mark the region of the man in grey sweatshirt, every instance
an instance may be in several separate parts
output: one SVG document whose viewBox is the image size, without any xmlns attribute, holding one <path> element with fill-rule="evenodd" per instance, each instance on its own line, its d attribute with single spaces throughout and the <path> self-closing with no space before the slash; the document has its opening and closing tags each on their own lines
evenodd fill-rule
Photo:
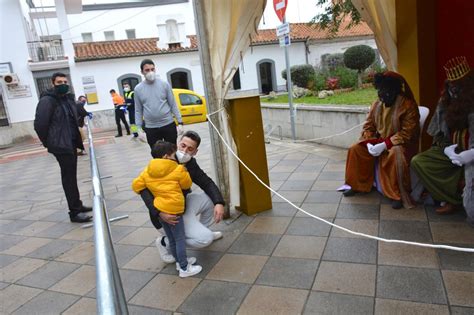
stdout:
<svg viewBox="0 0 474 315">
<path fill-rule="evenodd" d="M 134 92 L 135 110 L 136 124 L 139 130 L 142 128 L 142 116 L 145 124 L 144 130 L 146 134 L 148 143 L 151 149 L 157 140 L 162 140 L 176 144 L 178 133 L 182 135 L 182 118 L 175 101 L 171 86 L 166 82 L 156 77 L 154 61 L 145 58 L 141 63 L 141 73 L 145 76 L 145 80 L 136 86 Z M 178 126 L 174 124 L 173 115 L 178 122 Z"/>
</svg>

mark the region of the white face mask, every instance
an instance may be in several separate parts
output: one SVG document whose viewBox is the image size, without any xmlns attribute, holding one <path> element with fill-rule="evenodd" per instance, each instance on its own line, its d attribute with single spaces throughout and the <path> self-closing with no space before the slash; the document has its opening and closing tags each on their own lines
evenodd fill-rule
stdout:
<svg viewBox="0 0 474 315">
<path fill-rule="evenodd" d="M 130 90 L 130 88 L 129 87 L 125 87 L 124 90 L 125 92 L 129 92 Z"/>
<path fill-rule="evenodd" d="M 156 76 L 154 71 L 151 71 L 145 74 L 146 81 L 147 80 L 153 82 L 155 80 Z"/>
<path fill-rule="evenodd" d="M 176 150 L 176 157 L 178 161 L 180 164 L 184 164 L 190 161 L 192 157 L 190 154 L 186 153 L 183 152 L 178 150 L 177 152 Z"/>
</svg>

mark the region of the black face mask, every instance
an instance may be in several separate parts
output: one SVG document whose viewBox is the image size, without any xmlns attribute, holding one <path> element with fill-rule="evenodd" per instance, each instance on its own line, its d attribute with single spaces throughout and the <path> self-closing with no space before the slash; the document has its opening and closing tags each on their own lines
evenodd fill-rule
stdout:
<svg viewBox="0 0 474 315">
<path fill-rule="evenodd" d="M 62 95 L 66 94 L 69 90 L 69 85 L 67 84 L 59 84 L 54 86 L 56 94 L 61 95 Z"/>
<path fill-rule="evenodd" d="M 387 106 L 389 107 L 393 105 L 394 104 L 399 93 L 400 92 L 393 89 L 390 89 L 382 87 L 377 91 L 379 99 Z"/>
</svg>

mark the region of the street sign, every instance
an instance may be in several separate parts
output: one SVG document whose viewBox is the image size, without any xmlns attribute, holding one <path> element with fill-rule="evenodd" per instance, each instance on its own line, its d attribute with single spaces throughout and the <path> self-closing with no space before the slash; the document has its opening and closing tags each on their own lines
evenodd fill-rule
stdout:
<svg viewBox="0 0 474 315">
<path fill-rule="evenodd" d="M 276 33 L 277 37 L 281 37 L 285 35 L 289 34 L 290 30 L 290 28 L 289 23 L 284 23 L 276 27 Z"/>
<path fill-rule="evenodd" d="M 283 22 L 287 6 L 288 0 L 273 0 L 273 5 L 276 13 L 281 22 Z"/>
<path fill-rule="evenodd" d="M 291 45 L 291 43 L 290 36 L 288 35 L 284 35 L 286 36 L 279 37 L 279 41 L 280 47 L 283 47 Z"/>
</svg>

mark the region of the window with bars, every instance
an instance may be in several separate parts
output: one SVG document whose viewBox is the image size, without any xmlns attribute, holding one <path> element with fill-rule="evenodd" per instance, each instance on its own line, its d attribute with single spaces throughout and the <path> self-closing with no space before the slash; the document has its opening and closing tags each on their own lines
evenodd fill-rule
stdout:
<svg viewBox="0 0 474 315">
<path fill-rule="evenodd" d="M 134 39 L 136 38 L 136 34 L 135 29 L 127 29 L 126 32 L 127 39 Z"/>
<path fill-rule="evenodd" d="M 82 38 L 83 42 L 91 42 L 93 41 L 93 37 L 92 33 L 88 32 L 90 33 L 84 33 L 80 34 L 82 35 Z"/>
<path fill-rule="evenodd" d="M 9 126 L 9 123 L 5 105 L 4 100 L 4 93 L 1 83 L 0 86 L 0 127 L 7 126 Z"/>
<path fill-rule="evenodd" d="M 115 36 L 114 31 L 104 31 L 105 40 L 107 41 L 111 41 L 115 40 Z"/>
</svg>

